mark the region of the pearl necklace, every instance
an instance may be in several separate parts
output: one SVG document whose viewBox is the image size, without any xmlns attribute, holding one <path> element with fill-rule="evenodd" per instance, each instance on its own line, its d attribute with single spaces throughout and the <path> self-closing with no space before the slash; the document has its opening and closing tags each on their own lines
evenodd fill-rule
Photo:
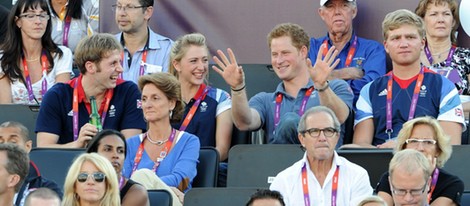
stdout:
<svg viewBox="0 0 470 206">
<path fill-rule="evenodd" d="M 167 142 L 168 141 L 168 137 L 166 140 L 156 141 L 152 140 L 148 132 L 147 133 L 147 138 L 150 143 L 160 146 Z"/>
</svg>

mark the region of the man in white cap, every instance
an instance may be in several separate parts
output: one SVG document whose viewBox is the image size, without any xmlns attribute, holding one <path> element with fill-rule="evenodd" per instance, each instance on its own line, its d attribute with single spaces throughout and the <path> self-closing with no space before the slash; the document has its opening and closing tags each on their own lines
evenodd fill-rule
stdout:
<svg viewBox="0 0 470 206">
<path fill-rule="evenodd" d="M 386 54 L 383 46 L 378 42 L 358 37 L 352 27 L 352 23 L 357 14 L 357 6 L 355 0 L 320 0 L 320 7 L 318 10 L 319 15 L 325 23 L 328 29 L 326 36 L 316 39 L 311 37 L 311 46 L 309 52 L 309 57 L 315 65 L 317 53 L 321 53 L 325 56 L 327 49 L 333 46 L 340 52 L 338 56 L 340 62 L 330 74 L 330 79 L 342 79 L 348 82 L 354 94 L 354 99 L 353 104 L 355 103 L 363 86 L 369 82 L 385 74 L 386 68 Z"/>
</svg>

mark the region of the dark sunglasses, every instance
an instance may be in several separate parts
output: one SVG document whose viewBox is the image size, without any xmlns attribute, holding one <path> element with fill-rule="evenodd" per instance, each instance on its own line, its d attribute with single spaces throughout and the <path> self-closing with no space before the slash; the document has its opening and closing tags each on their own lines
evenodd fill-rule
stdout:
<svg viewBox="0 0 470 206">
<path fill-rule="evenodd" d="M 100 183 L 104 181 L 106 176 L 104 173 L 100 172 L 96 172 L 91 174 L 85 173 L 80 173 L 77 178 L 77 181 L 82 183 L 87 181 L 88 177 L 90 177 L 91 176 L 94 180 L 95 181 Z"/>
</svg>

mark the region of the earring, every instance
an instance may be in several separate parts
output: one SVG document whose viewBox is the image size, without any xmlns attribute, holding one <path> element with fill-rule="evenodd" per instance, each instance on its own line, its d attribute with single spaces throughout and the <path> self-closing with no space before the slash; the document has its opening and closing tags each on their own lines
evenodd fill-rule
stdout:
<svg viewBox="0 0 470 206">
<path fill-rule="evenodd" d="M 171 120 L 173 114 L 173 110 L 171 110 L 169 111 L 170 117 Z"/>
</svg>

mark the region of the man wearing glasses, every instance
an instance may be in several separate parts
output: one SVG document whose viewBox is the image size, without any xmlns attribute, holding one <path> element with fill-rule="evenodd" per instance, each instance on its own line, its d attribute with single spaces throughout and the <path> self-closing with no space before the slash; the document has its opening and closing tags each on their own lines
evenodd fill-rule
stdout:
<svg viewBox="0 0 470 206">
<path fill-rule="evenodd" d="M 270 190 L 275 190 L 281 193 L 284 199 L 286 205 L 357 205 L 362 199 L 373 194 L 367 171 L 363 168 L 338 155 L 335 151 L 335 146 L 339 139 L 340 123 L 332 110 L 324 106 L 317 106 L 307 110 L 300 120 L 298 128 L 298 138 L 302 146 L 306 151 L 303 158 L 288 168 L 280 172 L 270 186 Z"/>
<path fill-rule="evenodd" d="M 431 182 L 431 175 L 433 171 L 428 159 L 419 151 L 412 149 L 406 149 L 396 153 L 390 162 L 389 171 L 389 176 L 390 188 L 392 192 L 393 201 L 395 206 L 407 205 L 422 206 L 427 206 L 427 195 L 429 190 L 429 186 Z"/>
<path fill-rule="evenodd" d="M 153 13 L 153 8 L 154 0 L 119 0 L 112 7 L 115 13 L 115 19 L 121 33 L 116 34 L 116 38 L 120 41 L 124 49 L 122 56 L 122 62 L 123 72 L 121 78 L 137 83 L 138 78 L 143 75 L 158 72 L 168 72 L 169 56 L 173 41 L 167 37 L 157 34 L 149 28 L 148 23 Z"/>
</svg>

